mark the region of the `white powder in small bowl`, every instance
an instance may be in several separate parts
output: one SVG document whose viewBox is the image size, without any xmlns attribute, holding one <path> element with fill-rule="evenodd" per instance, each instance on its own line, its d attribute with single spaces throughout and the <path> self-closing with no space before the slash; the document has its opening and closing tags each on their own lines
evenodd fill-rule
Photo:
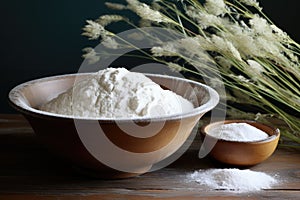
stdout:
<svg viewBox="0 0 300 200">
<path fill-rule="evenodd" d="M 227 124 L 223 124 L 219 126 L 214 127 L 208 131 L 207 135 L 208 134 L 219 139 L 230 141 L 249 142 L 263 140 L 269 137 L 268 134 L 261 130 L 247 123 L 229 123 Z"/>
<path fill-rule="evenodd" d="M 124 68 L 107 68 L 91 75 L 85 79 L 75 83 L 73 87 L 40 107 L 41 110 L 53 113 L 78 117 L 95 118 L 127 118 L 150 117 L 156 117 L 184 113 L 190 111 L 194 108 L 192 103 L 186 99 L 169 90 L 165 90 L 142 73 L 131 72 Z"/>
<path fill-rule="evenodd" d="M 264 189 L 270 189 L 274 185 L 278 183 L 276 179 L 267 174 L 263 172 L 260 172 L 249 170 L 250 169 L 242 170 L 234 168 L 230 168 L 228 169 L 218 169 L 198 170 L 193 173 L 188 175 L 188 179 L 196 182 L 201 185 L 208 187 L 215 190 L 225 190 L 235 192 L 249 192 L 258 191 Z"/>
</svg>

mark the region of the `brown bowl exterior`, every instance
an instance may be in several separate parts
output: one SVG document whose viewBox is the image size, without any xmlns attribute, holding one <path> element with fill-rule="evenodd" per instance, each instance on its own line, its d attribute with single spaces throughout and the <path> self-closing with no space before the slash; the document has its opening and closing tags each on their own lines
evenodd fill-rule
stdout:
<svg viewBox="0 0 300 200">
<path fill-rule="evenodd" d="M 71 162 L 83 172 L 97 177 L 110 179 L 132 177 L 147 172 L 152 165 L 164 159 L 172 154 L 181 147 L 189 136 L 201 116 L 213 108 L 218 103 L 218 96 L 216 92 L 204 85 L 193 82 L 188 82 L 183 79 L 177 79 L 165 76 L 148 75 L 152 80 L 173 91 L 180 95 L 190 95 L 188 91 L 192 92 L 196 87 L 197 91 L 196 98 L 197 106 L 202 106 L 191 113 L 184 115 L 164 118 L 150 119 L 137 119 L 133 121 L 138 125 L 145 126 L 151 122 L 151 124 L 158 124 L 165 123 L 159 132 L 150 137 L 142 138 L 130 135 L 120 129 L 118 125 L 127 126 L 132 126 L 132 120 L 89 119 L 75 119 L 71 117 L 67 117 L 39 111 L 36 108 L 54 97 L 70 88 L 76 79 L 84 78 L 88 74 L 71 75 L 53 77 L 32 81 L 18 86 L 11 91 L 9 97 L 11 105 L 26 117 L 43 145 L 44 144 L 52 151 L 63 158 Z M 119 148 L 132 153 L 141 153 L 158 152 L 142 160 L 140 160 L 133 171 L 138 173 L 133 173 L 120 171 L 107 166 L 93 156 L 84 144 L 78 133 L 75 121 L 81 125 L 87 133 L 92 132 L 91 125 L 97 122 L 109 140 Z M 151 134 L 151 129 L 144 129 L 149 132 L 145 134 Z"/>
<path fill-rule="evenodd" d="M 216 140 L 217 139 L 205 133 L 213 127 L 218 126 L 222 124 L 235 123 L 247 123 L 267 133 L 270 137 L 264 140 L 252 142 L 242 142 L 228 141 L 219 139 L 211 151 L 210 156 L 220 162 L 231 165 L 238 166 L 250 166 L 255 165 L 262 162 L 271 156 L 275 150 L 277 146 L 279 140 L 280 134 L 279 129 L 273 128 L 264 124 L 252 121 L 246 120 L 224 120 L 226 121 L 215 122 L 201 128 L 201 133 L 205 136 L 212 140 Z"/>
<path fill-rule="evenodd" d="M 157 163 L 176 151 L 186 140 L 189 136 L 193 128 L 201 116 L 189 117 L 182 121 L 178 120 L 173 120 L 167 121 L 161 131 L 152 137 L 144 138 L 138 138 L 127 134 L 120 129 L 115 122 L 101 122 L 100 125 L 106 135 L 115 145 L 124 150 L 137 153 L 143 153 L 152 152 L 166 146 L 172 142 L 173 148 L 168 148 L 161 152 L 153 158 L 146 159 L 141 167 L 139 164 L 136 169 L 131 169 L 134 171 L 139 171 L 139 173 L 131 173 L 115 170 L 107 166 L 94 157 L 87 149 L 82 142 L 74 125 L 74 121 L 71 119 L 64 119 L 52 117 L 50 118 L 44 118 L 40 116 L 33 116 L 28 113 L 25 116 L 33 128 L 41 143 L 55 154 L 60 156 L 62 159 L 70 161 L 81 172 L 92 176 L 106 179 L 125 178 L 139 175 L 148 171 L 152 164 Z M 78 122 L 88 130 L 89 124 L 94 122 L 87 120 L 83 120 Z"/>
</svg>

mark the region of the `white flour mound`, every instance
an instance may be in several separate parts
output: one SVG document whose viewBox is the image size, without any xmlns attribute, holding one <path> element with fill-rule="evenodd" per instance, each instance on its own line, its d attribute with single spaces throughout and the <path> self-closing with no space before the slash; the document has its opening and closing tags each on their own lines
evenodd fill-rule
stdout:
<svg viewBox="0 0 300 200">
<path fill-rule="evenodd" d="M 272 186 L 277 183 L 277 180 L 267 174 L 262 172 L 258 172 L 247 169 L 246 170 L 242 170 L 234 168 L 230 168 L 228 169 L 214 169 L 202 170 L 196 171 L 188 176 L 189 180 L 195 181 L 199 184 L 217 190 L 226 190 L 234 192 L 249 192 L 258 191 L 264 189 L 268 189 Z"/>
<path fill-rule="evenodd" d="M 108 68 L 95 73 L 81 81 L 79 81 L 69 90 L 41 106 L 41 110 L 58 114 L 81 117 L 94 118 L 125 118 L 148 117 L 155 117 L 176 114 L 191 111 L 193 107 L 192 103 L 180 96 L 169 90 L 164 90 L 158 85 L 141 73 L 130 72 L 124 68 Z"/>
<path fill-rule="evenodd" d="M 228 124 L 223 124 L 220 126 L 218 126 L 209 130 L 208 134 L 217 138 L 229 141 L 233 141 L 248 142 L 257 141 L 265 139 L 269 137 L 268 134 L 261 130 L 253 126 L 246 123 L 230 123 Z"/>
</svg>

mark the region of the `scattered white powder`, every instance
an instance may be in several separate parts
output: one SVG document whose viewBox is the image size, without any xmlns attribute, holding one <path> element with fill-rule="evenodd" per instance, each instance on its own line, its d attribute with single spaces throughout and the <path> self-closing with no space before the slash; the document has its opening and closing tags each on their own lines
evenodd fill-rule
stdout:
<svg viewBox="0 0 300 200">
<path fill-rule="evenodd" d="M 147 117 L 153 117 L 177 114 L 190 111 L 193 109 L 192 103 L 180 96 L 169 90 L 165 90 L 141 73 L 130 72 L 124 68 L 107 68 L 91 75 L 87 78 L 81 81 L 78 81 L 72 88 L 53 99 L 49 102 L 41 106 L 41 110 L 64 115 L 92 118 L 124 118 Z"/>
<path fill-rule="evenodd" d="M 222 124 L 221 126 L 217 126 L 209 130 L 208 133 L 210 135 L 217 138 L 229 141 L 235 141 L 246 142 L 262 140 L 268 138 L 268 134 L 261 130 L 257 128 L 246 123 L 230 123 L 228 124 Z"/>
<path fill-rule="evenodd" d="M 236 192 L 249 192 L 256 191 L 264 189 L 270 189 L 274 185 L 278 183 L 276 179 L 265 173 L 261 172 L 252 171 L 248 169 L 242 170 L 234 168 L 228 169 L 216 169 L 200 170 L 188 175 L 188 179 L 195 181 L 201 185 L 208 187 L 215 190 L 226 190 Z"/>
</svg>

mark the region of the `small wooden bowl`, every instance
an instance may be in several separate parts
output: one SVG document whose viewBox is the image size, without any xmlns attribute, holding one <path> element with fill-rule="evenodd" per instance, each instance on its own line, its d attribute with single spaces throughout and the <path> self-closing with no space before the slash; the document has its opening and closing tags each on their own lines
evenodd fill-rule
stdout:
<svg viewBox="0 0 300 200">
<path fill-rule="evenodd" d="M 279 140 L 280 134 L 279 129 L 268 126 L 264 124 L 252 121 L 246 120 L 226 120 L 212 123 L 202 127 L 201 132 L 204 140 L 205 137 L 205 142 L 203 142 L 204 148 L 210 149 L 212 145 L 216 142 L 212 148 L 209 154 L 216 160 L 226 164 L 237 166 L 250 166 L 255 165 L 262 162 L 272 155 L 276 148 Z M 219 126 L 223 124 L 227 124 L 230 123 L 246 123 L 255 127 L 267 133 L 269 137 L 263 140 L 251 142 L 225 141 L 225 140 L 216 138 L 207 134 L 213 127 Z"/>
</svg>

